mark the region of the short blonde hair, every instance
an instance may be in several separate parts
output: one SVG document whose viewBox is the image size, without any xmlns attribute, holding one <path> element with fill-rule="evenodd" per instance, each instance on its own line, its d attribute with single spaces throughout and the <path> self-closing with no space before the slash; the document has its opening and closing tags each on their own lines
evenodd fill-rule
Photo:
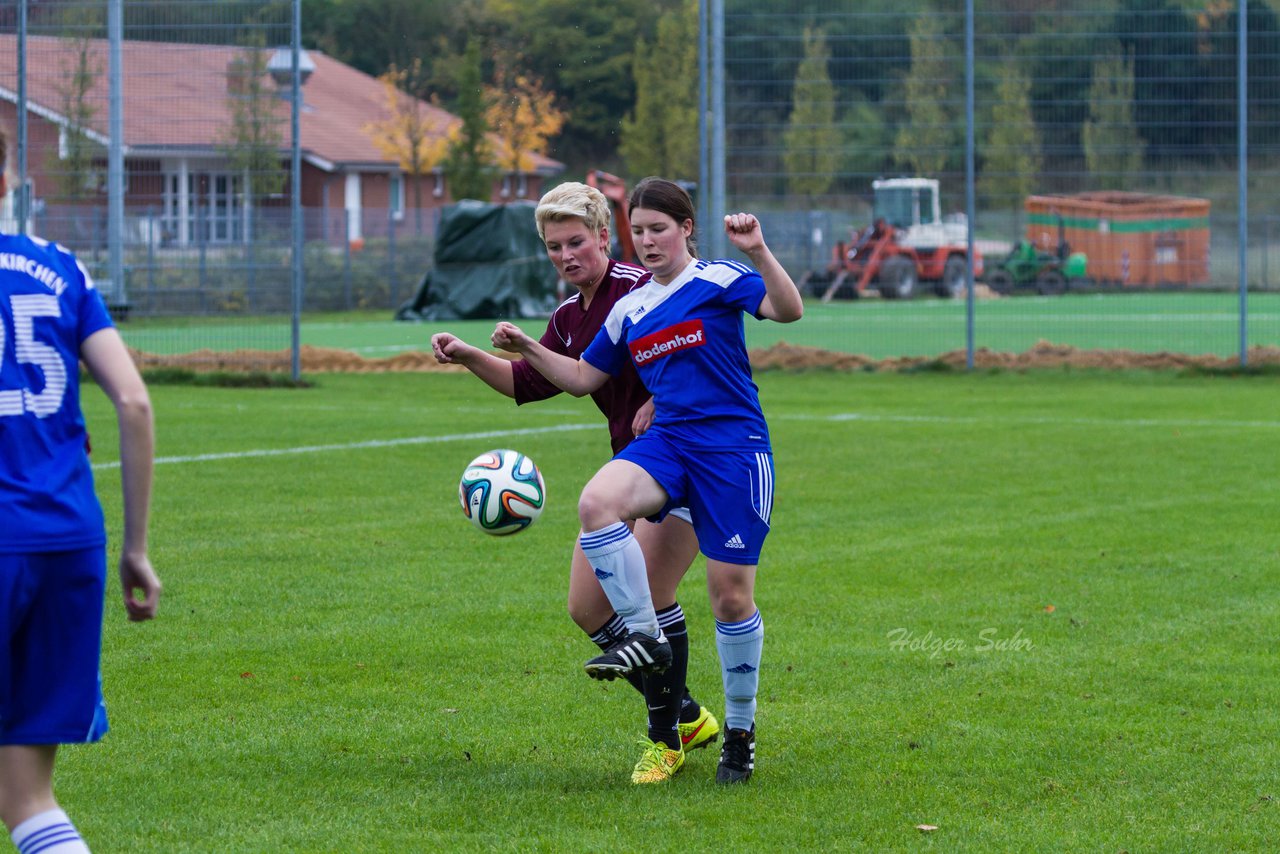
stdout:
<svg viewBox="0 0 1280 854">
<path fill-rule="evenodd" d="M 543 194 L 534 212 L 539 238 L 545 240 L 545 224 L 573 218 L 582 221 L 590 232 L 596 233 L 601 229 L 610 227 L 611 212 L 608 200 L 598 189 L 576 182 L 565 182 Z"/>
</svg>

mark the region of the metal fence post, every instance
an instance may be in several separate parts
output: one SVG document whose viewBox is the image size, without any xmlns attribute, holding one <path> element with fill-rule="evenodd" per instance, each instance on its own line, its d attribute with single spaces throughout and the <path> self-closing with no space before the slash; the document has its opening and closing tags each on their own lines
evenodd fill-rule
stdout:
<svg viewBox="0 0 1280 854">
<path fill-rule="evenodd" d="M 388 258 L 390 302 L 393 309 L 398 305 L 398 290 L 396 244 L 396 233 L 394 213 L 389 206 L 388 211 Z"/>
</svg>

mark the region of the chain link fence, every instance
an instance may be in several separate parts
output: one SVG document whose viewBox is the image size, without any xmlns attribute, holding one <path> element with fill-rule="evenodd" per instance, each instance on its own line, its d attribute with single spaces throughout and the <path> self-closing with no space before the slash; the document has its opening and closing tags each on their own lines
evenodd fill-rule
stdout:
<svg viewBox="0 0 1280 854">
<path fill-rule="evenodd" d="M 1238 351 L 1242 325 L 1251 344 L 1280 344 L 1280 281 L 1276 223 L 1280 130 L 1280 18 L 1271 2 L 1249 2 L 1243 39 L 1238 3 L 1185 4 L 1157 0 L 1035 4 L 974 2 L 971 61 L 966 48 L 966 10 L 961 2 L 812 3 L 771 14 L 752 3 L 729 0 L 725 4 L 726 192 L 729 208 L 761 211 L 772 246 L 809 294 L 836 312 L 810 311 L 811 318 L 835 328 L 794 333 L 794 340 L 880 356 L 936 354 L 966 347 L 966 313 L 957 305 L 971 226 L 979 281 L 973 320 L 975 346 L 1020 351 L 1040 342 L 1229 355 Z M 972 123 L 974 210 L 968 209 L 966 128 Z M 966 99 L 967 62 L 973 62 L 973 105 Z M 1241 187 L 1247 187 L 1247 215 L 1241 228 Z M 1247 133 L 1247 160 L 1240 159 L 1241 132 Z M 1243 43 L 1247 86 L 1239 86 Z"/>
<path fill-rule="evenodd" d="M 916 1 L 769 4 L 723 0 L 726 206 L 758 212 L 775 251 L 812 300 L 806 321 L 777 333 L 792 342 L 877 356 L 933 355 L 967 346 L 1022 351 L 1039 343 L 1231 355 L 1241 346 L 1280 344 L 1280 175 L 1280 16 L 1271 0 L 1250 2 L 1242 29 L 1237 2 L 1192 4 L 1162 0 L 1038 4 L 975 1 L 969 54 L 965 3 Z M 98 276 L 119 312 L 142 325 L 174 317 L 279 317 L 291 311 L 292 244 L 289 105 L 279 53 L 291 43 L 288 2 L 123 2 L 124 281 L 108 281 L 109 66 L 104 2 L 26 3 L 26 66 L 22 74 L 15 60 L 19 3 L 0 4 L 0 126 L 13 139 L 19 90 L 28 98 L 28 229 L 72 247 Z M 394 309 L 413 295 L 431 263 L 437 211 L 415 216 L 393 169 L 355 183 L 314 150 L 302 164 L 304 310 Z M 342 106 L 302 87 L 304 117 L 334 139 L 362 132 L 340 122 Z M 284 347 L 275 326 L 249 324 L 213 348 Z M 0 229 L 17 230 L 17 193 L 0 206 Z M 970 317 L 965 286 L 970 259 L 978 276 Z M 974 99 L 965 97 L 971 62 Z M 970 130 L 974 173 L 968 178 Z"/>
</svg>

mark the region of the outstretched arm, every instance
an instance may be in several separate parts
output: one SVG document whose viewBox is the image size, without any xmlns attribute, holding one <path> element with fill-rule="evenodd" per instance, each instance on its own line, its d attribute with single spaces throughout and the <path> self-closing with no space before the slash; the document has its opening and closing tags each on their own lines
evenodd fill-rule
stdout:
<svg viewBox="0 0 1280 854">
<path fill-rule="evenodd" d="M 512 363 L 508 360 L 467 344 L 449 332 L 435 333 L 431 340 L 433 353 L 440 364 L 460 364 L 492 388 L 510 398 L 514 398 L 515 394 Z"/>
<path fill-rule="evenodd" d="M 509 322 L 500 321 L 496 326 L 491 340 L 494 346 L 505 351 L 518 353 L 544 377 L 566 392 L 579 397 L 591 393 L 604 384 L 609 375 L 581 359 L 575 360 L 570 357 L 553 352 Z"/>
<path fill-rule="evenodd" d="M 81 356 L 94 379 L 107 395 L 116 409 L 119 428 L 121 469 L 124 512 L 124 533 L 119 568 L 125 607 L 130 621 L 148 621 L 156 615 L 162 585 L 149 561 L 147 537 L 154 455 L 154 429 L 152 409 L 147 389 L 116 329 L 109 327 L 92 334 L 81 345 Z"/>
<path fill-rule="evenodd" d="M 730 242 L 747 256 L 764 281 L 766 288 L 766 294 L 758 310 L 758 316 L 784 323 L 794 322 L 803 316 L 803 301 L 800 293 L 790 276 L 778 261 L 765 243 L 759 222 L 755 216 L 747 213 L 738 213 L 725 216 L 725 230 Z"/>
</svg>

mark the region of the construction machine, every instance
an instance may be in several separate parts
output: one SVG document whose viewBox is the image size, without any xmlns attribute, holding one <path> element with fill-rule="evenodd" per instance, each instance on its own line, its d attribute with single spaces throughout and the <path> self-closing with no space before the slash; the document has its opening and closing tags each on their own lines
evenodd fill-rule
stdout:
<svg viewBox="0 0 1280 854">
<path fill-rule="evenodd" d="M 938 296 L 953 297 L 962 293 L 966 285 L 968 265 L 968 226 L 962 215 L 944 218 L 941 213 L 939 181 L 929 178 L 894 178 L 873 181 L 873 223 L 864 229 L 854 231 L 849 242 L 837 242 L 826 271 L 807 274 L 801 282 L 826 303 L 838 295 L 861 296 L 872 286 L 886 299 L 911 299 L 922 285 L 929 285 Z M 973 264 L 975 278 L 982 274 L 982 258 L 975 248 Z"/>
</svg>

